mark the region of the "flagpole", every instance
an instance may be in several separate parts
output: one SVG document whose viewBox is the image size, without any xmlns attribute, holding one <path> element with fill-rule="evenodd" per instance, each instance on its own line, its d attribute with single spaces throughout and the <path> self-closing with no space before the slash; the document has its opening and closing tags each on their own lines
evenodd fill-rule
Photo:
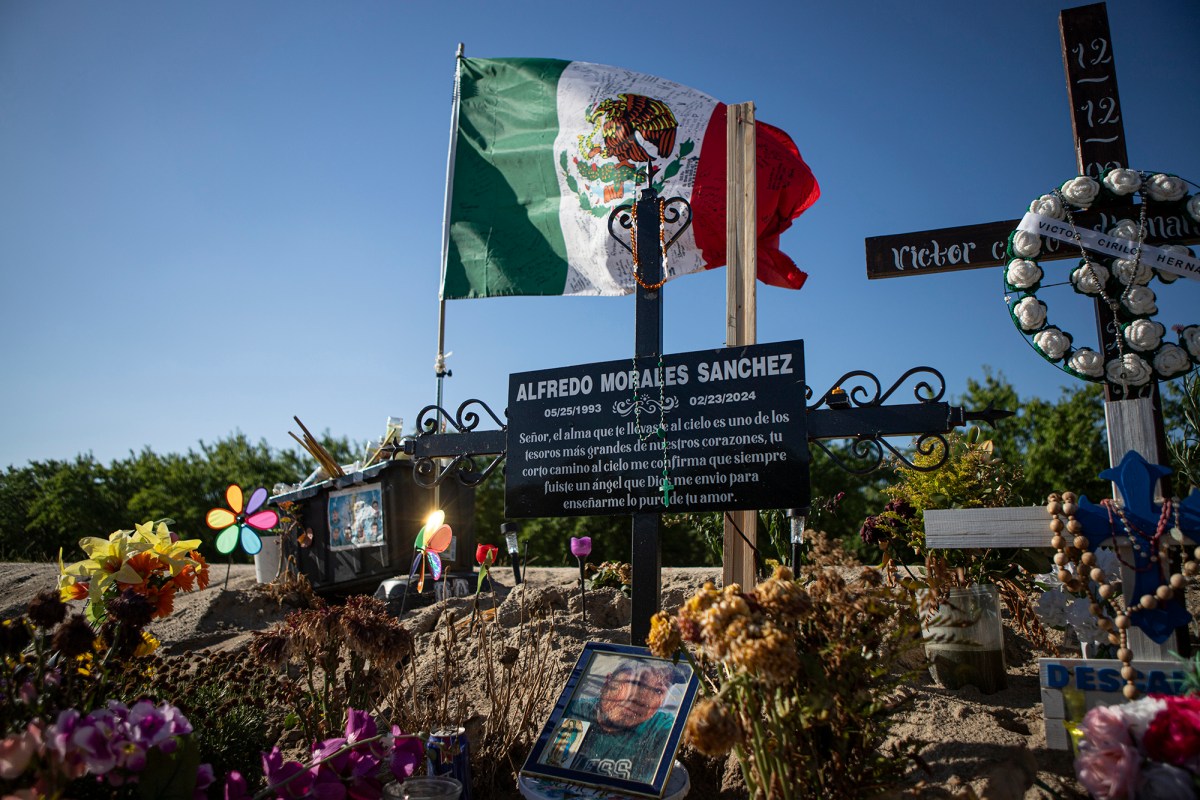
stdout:
<svg viewBox="0 0 1200 800">
<path fill-rule="evenodd" d="M 442 411 L 444 378 L 452 374 L 446 369 L 444 348 L 445 340 L 445 313 L 446 305 L 444 287 L 448 256 L 448 243 L 457 137 L 457 129 L 460 95 L 460 63 L 464 53 L 464 44 L 459 42 L 456 54 L 456 64 L 445 188 L 441 251 L 441 272 L 439 286 L 438 337 L 435 373 L 437 382 L 436 399 L 439 432 L 444 429 Z"/>
</svg>

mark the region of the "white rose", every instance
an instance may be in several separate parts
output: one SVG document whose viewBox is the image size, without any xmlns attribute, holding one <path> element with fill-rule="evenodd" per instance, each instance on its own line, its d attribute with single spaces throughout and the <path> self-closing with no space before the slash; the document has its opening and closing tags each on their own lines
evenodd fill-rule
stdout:
<svg viewBox="0 0 1200 800">
<path fill-rule="evenodd" d="M 1153 373 L 1149 364 L 1137 354 L 1127 353 L 1120 358 L 1109 362 L 1106 366 L 1106 374 L 1109 382 L 1123 386 L 1140 386 L 1146 384 L 1151 378 Z"/>
<path fill-rule="evenodd" d="M 1110 236 L 1117 237 L 1132 241 L 1136 241 L 1139 238 L 1138 233 L 1138 224 L 1130 219 L 1122 219 L 1112 228 L 1108 231 Z"/>
<path fill-rule="evenodd" d="M 1082 265 L 1072 272 L 1070 279 L 1076 290 L 1081 293 L 1092 296 L 1099 295 L 1109 279 L 1109 271 L 1103 266 L 1095 263 Z"/>
<path fill-rule="evenodd" d="M 1189 199 L 1186 205 L 1186 210 L 1189 215 L 1198 222 L 1200 222 L 1200 195 L 1195 195 Z"/>
<path fill-rule="evenodd" d="M 1153 351 L 1159 347 L 1165 334 L 1165 328 L 1161 323 L 1144 319 L 1138 319 L 1126 326 L 1123 333 L 1127 342 L 1133 349 L 1143 352 Z"/>
<path fill-rule="evenodd" d="M 1149 726 L 1157 715 L 1166 708 L 1166 701 L 1159 698 L 1143 697 L 1137 700 L 1115 706 L 1120 712 L 1136 742 L 1141 742 L 1144 737 Z"/>
<path fill-rule="evenodd" d="M 1161 202 L 1173 202 L 1181 199 L 1187 194 L 1187 184 L 1177 176 L 1159 173 L 1151 176 L 1146 180 L 1144 189 L 1151 199 Z"/>
<path fill-rule="evenodd" d="M 1045 304 L 1033 297 L 1026 297 L 1017 303 L 1013 310 L 1014 315 L 1022 329 L 1027 332 L 1033 332 L 1043 327 L 1047 314 L 1047 308 Z"/>
<path fill-rule="evenodd" d="M 1134 261 L 1126 259 L 1118 259 L 1114 261 L 1114 274 L 1123 285 L 1135 284 L 1142 285 L 1148 284 L 1154 275 L 1152 268 L 1148 265 L 1140 261 Z"/>
<path fill-rule="evenodd" d="M 1099 627 L 1097 618 L 1091 613 L 1089 600 L 1081 598 L 1075 598 L 1066 606 L 1065 615 L 1069 624 L 1073 627 L 1080 642 L 1090 643 L 1098 640 L 1104 635 Z"/>
<path fill-rule="evenodd" d="M 1192 365 L 1187 353 L 1184 349 L 1175 344 L 1167 343 L 1156 353 L 1153 359 L 1153 365 L 1156 372 L 1165 378 L 1171 378 L 1190 370 Z"/>
<path fill-rule="evenodd" d="M 1103 570 L 1110 583 L 1114 582 L 1119 583 L 1120 573 L 1120 562 L 1116 552 L 1109 548 L 1102 548 L 1093 551 L 1096 557 L 1095 566 Z"/>
<path fill-rule="evenodd" d="M 1029 210 L 1030 212 L 1061 220 L 1065 218 L 1065 212 L 1063 204 L 1059 197 L 1053 194 L 1044 194 L 1030 204 Z"/>
<path fill-rule="evenodd" d="M 1141 187 L 1142 181 L 1140 173 L 1135 170 L 1122 168 L 1110 170 L 1103 178 L 1103 185 L 1113 193 L 1119 196 L 1126 196 L 1134 193 Z"/>
<path fill-rule="evenodd" d="M 1050 361 L 1059 361 L 1070 348 L 1072 341 L 1070 335 L 1064 333 L 1058 328 L 1052 326 L 1044 329 L 1033 336 L 1034 343 Z"/>
<path fill-rule="evenodd" d="M 1063 591 L 1044 591 L 1036 603 L 1036 610 L 1043 624 L 1060 629 L 1066 626 L 1067 621 L 1065 612 L 1069 598 Z"/>
<path fill-rule="evenodd" d="M 1101 354 L 1089 348 L 1080 348 L 1070 357 L 1068 364 L 1072 370 L 1082 375 L 1099 378 L 1104 372 L 1103 359 Z"/>
<path fill-rule="evenodd" d="M 1035 262 L 1023 259 L 1015 259 L 1009 262 L 1006 273 L 1006 280 L 1010 286 L 1019 289 L 1027 289 L 1037 284 L 1043 278 L 1043 271 Z"/>
<path fill-rule="evenodd" d="M 1200 325 L 1192 325 L 1184 328 L 1179 334 L 1180 343 L 1194 359 L 1200 361 Z"/>
<path fill-rule="evenodd" d="M 1147 316 L 1157 313 L 1156 297 L 1153 291 L 1144 286 L 1133 286 L 1122 296 L 1122 303 L 1134 316 Z"/>
<path fill-rule="evenodd" d="M 1037 234 L 1019 230 L 1014 232 L 1011 242 L 1011 246 L 1013 251 L 1017 256 L 1025 258 L 1031 258 L 1035 256 L 1040 252 L 1041 246 L 1041 239 Z"/>
<path fill-rule="evenodd" d="M 1095 199 L 1099 192 L 1099 184 L 1092 178 L 1085 176 L 1081 176 L 1062 183 L 1060 190 L 1066 201 L 1080 208 L 1087 208 Z"/>
</svg>

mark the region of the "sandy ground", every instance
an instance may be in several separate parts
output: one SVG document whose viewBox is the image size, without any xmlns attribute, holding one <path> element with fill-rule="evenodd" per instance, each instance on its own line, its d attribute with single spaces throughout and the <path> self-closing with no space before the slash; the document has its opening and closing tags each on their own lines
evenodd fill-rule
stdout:
<svg viewBox="0 0 1200 800">
<path fill-rule="evenodd" d="M 963 790 L 968 784 L 983 798 L 1039 798 L 1052 796 L 1034 784 L 1034 777 L 1061 798 L 1085 798 L 1073 776 L 1069 754 L 1046 749 L 1035 651 L 1021 637 L 1006 629 L 1007 689 L 987 696 L 970 687 L 953 691 L 938 686 L 925 674 L 912 688 L 916 702 L 894 731 L 897 737 L 917 740 L 930 772 L 914 774 L 914 781 L 924 778 L 930 787 L 924 796 L 947 796 L 937 789 Z M 513 592 L 508 570 L 496 570 L 499 623 L 503 630 L 517 630 L 522 610 L 536 604 L 552 623 L 553 647 L 549 670 L 555 673 L 554 686 L 560 686 L 587 639 L 628 643 L 629 600 L 612 588 L 588 593 L 588 625 L 580 620 L 576 569 L 529 569 L 525 586 Z M 283 618 L 289 610 L 260 590 L 252 565 L 233 566 L 226 586 L 224 566 L 217 565 L 209 589 L 177 596 L 175 613 L 168 619 L 156 621 L 151 629 L 169 652 L 215 648 L 236 648 L 248 642 L 249 634 Z M 0 563 L 0 617 L 18 613 L 36 592 L 55 586 L 56 564 Z M 674 608 L 707 580 L 720 580 L 717 569 L 664 569 L 662 597 L 665 608 Z M 410 611 L 404 621 L 418 637 L 418 651 L 428 644 L 440 617 L 447 613 L 462 615 L 469 612 L 469 601 L 460 599 Z M 693 781 L 692 797 L 744 798 L 735 790 Z"/>
</svg>

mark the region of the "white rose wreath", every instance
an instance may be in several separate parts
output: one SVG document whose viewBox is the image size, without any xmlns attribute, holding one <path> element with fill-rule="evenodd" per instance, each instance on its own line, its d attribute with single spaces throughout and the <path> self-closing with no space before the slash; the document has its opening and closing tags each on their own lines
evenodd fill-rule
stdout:
<svg viewBox="0 0 1200 800">
<path fill-rule="evenodd" d="M 1177 205 L 1195 222 L 1200 222 L 1200 195 L 1189 196 L 1185 180 L 1167 173 L 1144 174 L 1128 168 L 1107 171 L 1099 182 L 1085 175 L 1068 180 L 1057 189 L 1032 201 L 1029 212 L 1068 223 L 1076 236 L 1073 210 L 1087 209 L 1102 195 L 1121 197 L 1141 194 L 1141 220 L 1122 220 L 1107 233 L 1110 240 L 1122 239 L 1132 258 L 1109 257 L 1087 251 L 1077 239 L 1083 257 L 1069 275 L 1074 291 L 1107 302 L 1122 330 L 1118 339 L 1119 357 L 1106 363 L 1102 353 L 1088 347 L 1075 347 L 1072 334 L 1050 323 L 1046 303 L 1036 296 L 1046 274 L 1036 259 L 1043 249 L 1043 238 L 1030 230 L 1016 229 L 1009 237 L 1004 278 L 1006 293 L 1020 295 L 1017 299 L 1008 298 L 1011 317 L 1018 328 L 1046 360 L 1078 378 L 1094 382 L 1106 382 L 1123 395 L 1152 381 L 1182 377 L 1200 364 L 1200 324 L 1176 325 L 1171 329 L 1178 334 L 1178 344 L 1165 341 L 1166 326 L 1150 318 L 1158 313 L 1156 297 L 1149 285 L 1155 278 L 1167 285 L 1181 277 L 1178 273 L 1150 266 L 1140 258 L 1146 233 L 1146 209 L 1148 205 Z M 1177 245 L 1163 245 L 1159 249 L 1178 256 L 1192 256 L 1191 249 Z"/>
</svg>

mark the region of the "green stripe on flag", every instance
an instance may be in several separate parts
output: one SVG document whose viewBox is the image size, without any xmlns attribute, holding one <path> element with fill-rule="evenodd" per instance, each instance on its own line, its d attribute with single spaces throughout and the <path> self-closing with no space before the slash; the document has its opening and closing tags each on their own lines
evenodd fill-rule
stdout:
<svg viewBox="0 0 1200 800">
<path fill-rule="evenodd" d="M 450 219 L 449 240 L 443 294 L 447 299 L 507 295 L 562 295 L 567 273 L 566 249 L 560 222 L 560 194 L 553 148 L 558 129 L 557 94 L 558 79 L 569 62 L 546 59 L 464 59 L 460 61 L 460 97 Z"/>
</svg>

